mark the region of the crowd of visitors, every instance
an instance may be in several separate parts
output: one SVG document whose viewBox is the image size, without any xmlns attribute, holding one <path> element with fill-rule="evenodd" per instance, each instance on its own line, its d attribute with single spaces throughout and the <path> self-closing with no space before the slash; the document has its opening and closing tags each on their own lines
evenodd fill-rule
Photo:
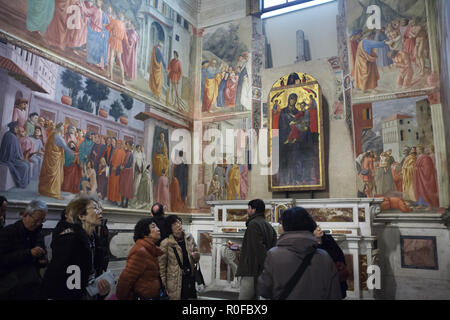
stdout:
<svg viewBox="0 0 450 320">
<path fill-rule="evenodd" d="M 96 196 L 81 195 L 73 199 L 61 213 L 60 220 L 52 231 L 51 248 L 51 258 L 48 257 L 42 231 L 49 210 L 45 201 L 35 200 L 30 202 L 17 222 L 4 226 L 8 200 L 1 196 L 0 235 L 0 300 L 101 300 L 105 298 L 123 300 L 184 300 L 197 299 L 198 281 L 200 252 L 193 235 L 183 230 L 182 219 L 176 215 L 165 216 L 163 204 L 155 203 L 151 209 L 151 216 L 138 220 L 134 230 L 134 245 L 128 253 L 126 265 L 118 279 L 115 294 L 113 290 L 115 282 L 106 276 L 109 261 L 108 240 L 108 228 L 102 214 L 102 204 Z M 346 297 L 348 271 L 342 251 L 330 235 L 324 233 L 305 209 L 296 207 L 284 211 L 281 216 L 280 235 L 277 240 L 277 233 L 265 217 L 265 202 L 256 198 L 248 203 L 246 229 L 240 253 L 236 276 L 240 277 L 239 300 L 271 299 L 275 300 L 294 299 L 341 299 Z"/>
</svg>

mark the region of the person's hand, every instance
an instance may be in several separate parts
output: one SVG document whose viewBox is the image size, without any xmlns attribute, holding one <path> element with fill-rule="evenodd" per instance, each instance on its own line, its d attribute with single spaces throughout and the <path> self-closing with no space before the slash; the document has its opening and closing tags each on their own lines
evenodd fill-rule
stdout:
<svg viewBox="0 0 450 320">
<path fill-rule="evenodd" d="M 31 255 L 34 257 L 40 257 L 44 255 L 45 253 L 44 249 L 43 249 L 40 247 L 37 246 L 32 249 L 31 250 Z"/>
<path fill-rule="evenodd" d="M 108 294 L 110 290 L 110 286 L 109 282 L 104 279 L 102 279 L 98 281 L 98 286 L 99 294 L 102 296 L 104 296 Z"/>
</svg>

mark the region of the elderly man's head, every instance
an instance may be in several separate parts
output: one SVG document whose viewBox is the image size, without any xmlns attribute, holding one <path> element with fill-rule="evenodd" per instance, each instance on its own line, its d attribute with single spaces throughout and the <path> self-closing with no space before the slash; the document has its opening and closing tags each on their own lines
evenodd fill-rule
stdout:
<svg viewBox="0 0 450 320">
<path fill-rule="evenodd" d="M 46 215 L 48 212 L 48 206 L 44 201 L 40 200 L 34 200 L 29 203 L 22 215 L 23 216 L 22 221 L 26 229 L 30 231 L 33 231 L 39 228 L 45 221 Z"/>
</svg>

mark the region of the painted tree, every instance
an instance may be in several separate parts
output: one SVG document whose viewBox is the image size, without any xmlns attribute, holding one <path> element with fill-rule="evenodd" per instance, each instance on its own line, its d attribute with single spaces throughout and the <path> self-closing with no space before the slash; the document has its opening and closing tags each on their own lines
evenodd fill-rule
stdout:
<svg viewBox="0 0 450 320">
<path fill-rule="evenodd" d="M 77 105 L 78 109 L 86 111 L 91 113 L 93 112 L 93 108 L 92 103 L 89 98 L 85 93 L 82 98 L 80 96 L 77 101 Z"/>
<path fill-rule="evenodd" d="M 77 107 L 77 99 L 78 93 L 82 90 L 83 90 L 82 80 L 82 76 L 78 74 L 67 69 L 66 69 L 62 72 L 61 77 L 61 82 L 64 87 L 68 90 L 68 93 L 72 100 L 72 105 L 73 107 Z"/>
<path fill-rule="evenodd" d="M 117 100 L 115 100 L 111 106 L 109 113 L 109 115 L 113 117 L 115 119 L 116 123 L 123 114 L 123 109 L 121 103 Z"/>
<path fill-rule="evenodd" d="M 134 101 L 131 97 L 127 95 L 122 93 L 120 96 L 121 96 L 121 101 L 123 105 L 126 110 L 131 110 L 133 106 Z"/>
<path fill-rule="evenodd" d="M 110 89 L 108 87 L 101 84 L 95 81 L 90 79 L 86 79 L 85 83 L 86 87 L 84 91 L 90 98 L 90 99 L 95 105 L 95 114 L 98 115 L 101 102 L 108 99 L 109 93 L 110 93 Z"/>
</svg>

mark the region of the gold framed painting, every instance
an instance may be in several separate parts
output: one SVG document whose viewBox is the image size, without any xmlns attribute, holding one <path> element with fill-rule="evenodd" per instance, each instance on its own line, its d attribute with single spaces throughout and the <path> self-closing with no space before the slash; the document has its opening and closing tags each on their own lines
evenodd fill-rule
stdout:
<svg viewBox="0 0 450 320">
<path fill-rule="evenodd" d="M 308 74 L 294 72 L 281 78 L 273 85 L 268 97 L 269 115 L 269 150 L 270 164 L 269 187 L 271 191 L 291 191 L 324 190 L 326 186 L 324 164 L 323 111 L 320 86 L 316 79 Z"/>
</svg>

